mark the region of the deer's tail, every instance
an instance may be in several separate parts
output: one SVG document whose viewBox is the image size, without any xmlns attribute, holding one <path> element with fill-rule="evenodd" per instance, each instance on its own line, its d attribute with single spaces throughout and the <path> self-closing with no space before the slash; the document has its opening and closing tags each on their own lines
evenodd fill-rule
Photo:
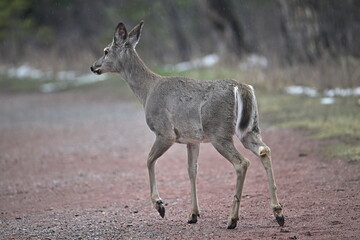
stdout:
<svg viewBox="0 0 360 240">
<path fill-rule="evenodd" d="M 236 114 L 236 125 L 235 132 L 240 141 L 248 132 L 253 131 L 259 133 L 258 120 L 258 113 L 256 100 L 253 87 L 250 85 L 242 84 L 238 84 L 234 89 Z"/>
</svg>

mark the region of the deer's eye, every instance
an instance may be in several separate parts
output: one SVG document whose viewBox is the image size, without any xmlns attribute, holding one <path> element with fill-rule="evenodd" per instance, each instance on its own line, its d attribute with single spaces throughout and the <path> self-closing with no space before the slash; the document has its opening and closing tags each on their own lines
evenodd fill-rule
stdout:
<svg viewBox="0 0 360 240">
<path fill-rule="evenodd" d="M 105 56 L 106 55 L 109 53 L 109 49 L 105 49 L 104 52 Z"/>
</svg>

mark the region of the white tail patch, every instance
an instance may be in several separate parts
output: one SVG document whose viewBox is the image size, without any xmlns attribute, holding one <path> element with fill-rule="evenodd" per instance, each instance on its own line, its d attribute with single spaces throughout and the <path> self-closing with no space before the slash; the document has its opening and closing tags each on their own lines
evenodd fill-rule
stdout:
<svg viewBox="0 0 360 240">
<path fill-rule="evenodd" d="M 242 117 L 243 109 L 243 102 L 239 92 L 238 86 L 235 86 L 234 88 L 235 104 L 235 108 L 237 108 L 237 115 L 236 120 L 235 133 L 237 137 L 241 140 L 246 134 L 248 132 L 251 130 L 254 123 L 254 111 L 256 107 L 257 106 L 253 106 L 251 114 L 250 119 L 248 126 L 244 129 L 241 129 L 240 127 L 240 123 L 243 116 Z M 249 85 L 252 91 L 252 93 L 253 97 L 254 97 L 254 90 L 252 86 L 250 85 Z M 253 102 L 254 101 L 256 100 L 253 98 Z"/>
<path fill-rule="evenodd" d="M 237 116 L 236 120 L 235 133 L 239 139 L 241 139 L 243 135 L 241 130 L 240 129 L 240 123 L 242 115 L 243 104 L 240 96 L 238 86 L 235 86 L 234 89 L 235 102 L 235 106 L 237 109 Z"/>
<path fill-rule="evenodd" d="M 254 121 L 257 110 L 257 105 L 255 95 L 254 89 L 252 85 L 249 85 L 250 89 L 251 89 L 252 99 L 252 110 L 249 124 L 246 130 L 245 131 L 246 134 L 248 131 L 252 131 L 252 129 L 254 125 Z"/>
</svg>

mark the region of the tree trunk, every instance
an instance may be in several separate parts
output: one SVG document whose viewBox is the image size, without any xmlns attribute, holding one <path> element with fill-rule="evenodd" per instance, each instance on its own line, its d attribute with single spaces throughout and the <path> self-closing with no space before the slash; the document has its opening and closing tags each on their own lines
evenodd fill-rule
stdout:
<svg viewBox="0 0 360 240">
<path fill-rule="evenodd" d="M 299 0 L 278 0 L 281 10 L 281 27 L 283 36 L 285 40 L 286 50 L 287 51 L 286 55 L 287 61 L 291 64 L 298 62 L 313 62 L 320 57 L 323 49 L 323 43 L 327 41 L 321 38 L 317 8 L 311 4 L 311 1 Z"/>
<path fill-rule="evenodd" d="M 232 2 L 229 0 L 224 1 L 222 0 L 205 0 L 205 2 L 201 2 L 205 9 L 206 15 L 210 22 L 214 27 L 217 33 L 217 43 L 219 44 L 219 48 L 228 56 L 234 55 L 233 56 L 238 59 L 242 57 L 244 53 L 248 52 L 248 48 L 244 40 L 244 33 L 242 25 L 240 21 L 236 16 L 234 12 L 234 8 Z"/>
<path fill-rule="evenodd" d="M 281 10 L 281 24 L 282 34 L 285 41 L 287 61 L 291 64 L 302 62 L 312 63 L 321 57 L 326 54 L 331 55 L 334 57 L 341 55 L 349 55 L 360 56 L 360 3 L 356 0 L 345 0 L 341 1 L 333 0 L 277 0 Z"/>
<path fill-rule="evenodd" d="M 188 61 L 191 57 L 191 45 L 187 37 L 188 36 L 185 32 L 182 24 L 180 18 L 179 14 L 176 8 L 176 2 L 174 1 L 163 0 L 163 3 L 166 8 L 168 16 L 169 24 L 172 32 L 174 36 L 177 47 L 179 57 L 180 57 L 181 61 Z"/>
</svg>

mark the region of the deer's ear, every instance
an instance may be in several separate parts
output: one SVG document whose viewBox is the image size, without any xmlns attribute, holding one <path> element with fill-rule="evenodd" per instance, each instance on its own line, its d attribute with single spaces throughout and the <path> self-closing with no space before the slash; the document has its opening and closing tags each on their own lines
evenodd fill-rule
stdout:
<svg viewBox="0 0 360 240">
<path fill-rule="evenodd" d="M 140 38 L 141 32 L 143 25 L 143 21 L 142 21 L 132 29 L 129 34 L 129 41 L 134 48 L 135 48 Z"/>
<path fill-rule="evenodd" d="M 127 36 L 127 31 L 125 26 L 121 21 L 117 26 L 115 30 L 114 39 L 115 43 L 118 43 L 125 40 L 126 39 L 128 35 Z"/>
</svg>

